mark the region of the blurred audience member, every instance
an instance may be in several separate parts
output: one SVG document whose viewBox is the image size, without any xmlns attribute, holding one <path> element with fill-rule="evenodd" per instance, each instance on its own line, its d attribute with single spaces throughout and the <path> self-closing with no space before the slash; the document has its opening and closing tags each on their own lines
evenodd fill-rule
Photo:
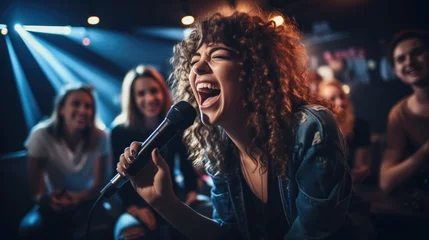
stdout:
<svg viewBox="0 0 429 240">
<path fill-rule="evenodd" d="M 338 80 L 323 80 L 319 86 L 319 94 L 324 98 L 332 101 L 336 107 L 341 109 L 339 112 L 338 118 L 339 126 L 346 140 L 348 148 L 347 157 L 351 170 L 351 174 L 354 186 L 357 187 L 370 175 L 369 150 L 370 142 L 370 131 L 369 124 L 365 121 L 359 118 L 355 117 L 353 108 L 348 94 L 343 90 L 343 86 Z M 355 226 L 357 226 L 361 235 L 356 237 L 356 239 L 375 239 L 375 231 L 370 220 L 370 203 L 363 200 L 359 195 L 359 190 L 353 193 L 349 209 L 350 218 Z"/>
<path fill-rule="evenodd" d="M 325 80 L 319 84 L 319 90 L 320 96 L 332 101 L 336 107 L 340 107 L 342 110 L 338 120 L 339 120 L 340 129 L 345 137 L 348 144 L 348 156 L 349 164 L 352 170 L 352 176 L 354 184 L 361 184 L 370 174 L 369 148 L 370 144 L 370 131 L 369 124 L 365 121 L 359 118 L 355 117 L 353 108 L 349 96 L 345 92 L 341 83 L 336 80 Z"/>
<path fill-rule="evenodd" d="M 319 85 L 323 80 L 322 76 L 316 72 L 311 70 L 309 70 L 308 76 L 307 80 L 309 85 L 310 91 L 314 94 L 318 94 L 319 90 Z"/>
<path fill-rule="evenodd" d="M 394 36 L 390 44 L 388 53 L 396 75 L 400 80 L 412 87 L 413 93 L 399 102 L 391 109 L 388 120 L 387 135 L 387 144 L 381 165 L 380 178 L 380 188 L 398 202 L 408 217 L 398 216 L 396 225 L 392 226 L 397 237 L 405 237 L 416 236 L 423 233 L 428 237 L 426 228 L 429 221 L 429 36 L 428 32 L 418 31 L 403 31 Z"/>
<path fill-rule="evenodd" d="M 122 112 L 114 121 L 111 135 L 111 139 L 114 158 L 118 159 L 125 149 L 132 141 L 144 141 L 155 129 L 165 117 L 172 104 L 169 90 L 162 75 L 153 68 L 144 65 L 140 65 L 128 72 L 124 79 L 122 87 Z M 119 191 L 119 195 L 124 205 L 126 211 L 119 219 L 116 225 L 114 235 L 116 239 L 159 239 L 163 233 L 160 225 L 166 222 L 158 216 L 136 192 L 129 181 Z M 180 169 L 183 176 L 184 188 L 181 193 L 177 182 L 173 180 L 174 188 L 177 194 L 185 194 L 182 198 L 186 204 L 190 205 L 197 200 L 197 190 L 196 175 L 190 160 L 188 162 L 187 151 L 181 140 L 179 135 L 165 148 L 160 152 L 170 167 L 171 172 L 171 176 L 175 176 L 175 163 L 176 155 L 179 156 Z M 175 230 L 170 228 L 169 235 L 175 235 L 170 237 L 175 239 L 180 238 Z"/>
<path fill-rule="evenodd" d="M 95 115 L 96 104 L 90 87 L 79 84 L 69 84 L 60 90 L 55 102 L 54 109 L 50 118 L 38 124 L 32 129 L 26 142 L 26 147 L 28 151 L 28 167 L 31 192 L 36 205 L 21 221 L 19 232 L 22 239 L 70 239 L 84 226 L 92 201 L 98 194 L 104 180 L 105 167 L 108 163 L 110 151 L 107 134 L 96 124 Z"/>
</svg>

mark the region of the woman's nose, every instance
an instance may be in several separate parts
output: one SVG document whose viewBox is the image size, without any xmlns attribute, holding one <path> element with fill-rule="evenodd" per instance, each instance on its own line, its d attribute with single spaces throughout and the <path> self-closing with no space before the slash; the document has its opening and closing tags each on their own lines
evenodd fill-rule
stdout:
<svg viewBox="0 0 429 240">
<path fill-rule="evenodd" d="M 207 61 L 208 60 L 201 60 L 199 61 L 193 65 L 192 70 L 195 74 L 200 75 L 205 74 L 209 72 L 210 72 L 210 67 Z"/>
<path fill-rule="evenodd" d="M 147 102 L 151 102 L 155 100 L 155 95 L 151 94 L 146 94 L 145 97 L 145 101 Z"/>
</svg>

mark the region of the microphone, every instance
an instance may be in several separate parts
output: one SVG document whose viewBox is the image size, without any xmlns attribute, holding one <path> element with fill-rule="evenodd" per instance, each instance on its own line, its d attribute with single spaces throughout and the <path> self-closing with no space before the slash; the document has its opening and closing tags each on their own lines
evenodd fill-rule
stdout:
<svg viewBox="0 0 429 240">
<path fill-rule="evenodd" d="M 178 133 L 183 131 L 192 125 L 196 117 L 196 112 L 192 105 L 185 101 L 180 101 L 172 106 L 168 112 L 165 118 L 161 123 L 142 144 L 140 149 L 134 161 L 127 170 L 128 175 L 132 176 L 136 176 L 151 158 L 151 153 L 154 148 L 162 148 L 167 145 L 169 141 L 175 137 Z M 110 181 L 100 192 L 103 195 L 110 198 L 124 183 L 128 181 L 128 178 L 118 173 Z"/>
</svg>

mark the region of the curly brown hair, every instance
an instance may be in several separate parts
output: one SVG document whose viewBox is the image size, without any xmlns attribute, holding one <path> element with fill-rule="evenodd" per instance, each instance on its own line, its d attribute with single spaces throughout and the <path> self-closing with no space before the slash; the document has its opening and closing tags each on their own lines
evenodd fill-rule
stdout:
<svg viewBox="0 0 429 240">
<path fill-rule="evenodd" d="M 301 35 L 293 19 L 286 19 L 284 24 L 277 26 L 274 21 L 270 20 L 270 15 L 262 13 L 254 15 L 234 11 L 233 15 L 227 16 L 217 13 L 198 23 L 188 38 L 174 46 L 174 54 L 171 60 L 174 70 L 170 78 L 175 101 L 184 100 L 192 104 L 200 113 L 188 79 L 191 68 L 190 63 L 193 54 L 198 50 L 201 45 L 211 43 L 222 43 L 237 50 L 240 69 L 240 81 L 243 81 L 245 90 L 243 102 L 243 107 L 250 113 L 246 126 L 250 131 L 253 137 L 246 150 L 252 156 L 250 149 L 261 149 L 262 153 L 259 163 L 265 172 L 270 158 L 276 175 L 285 177 L 288 160 L 289 144 L 293 137 L 293 113 L 298 107 L 308 104 L 321 104 L 326 106 L 326 102 L 311 93 L 306 83 L 307 73 L 307 60 L 306 49 L 300 40 Z M 224 158 L 227 136 L 220 126 L 205 126 L 200 119 L 196 119 L 195 123 L 184 133 L 184 141 L 187 145 L 190 153 L 190 158 L 195 161 L 195 165 L 200 165 L 206 160 L 206 168 L 212 168 L 211 172 L 216 173 L 222 172 L 227 164 Z M 253 156 L 252 160 L 259 164 Z"/>
</svg>

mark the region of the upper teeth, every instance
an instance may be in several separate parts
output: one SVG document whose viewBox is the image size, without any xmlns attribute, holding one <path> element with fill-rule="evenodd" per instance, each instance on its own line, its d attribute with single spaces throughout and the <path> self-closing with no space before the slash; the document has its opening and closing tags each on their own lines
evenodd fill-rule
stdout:
<svg viewBox="0 0 429 240">
<path fill-rule="evenodd" d="M 417 71 L 413 68 L 407 68 L 406 71 L 408 73 L 414 72 Z"/>
<path fill-rule="evenodd" d="M 219 88 L 214 85 L 210 83 L 198 83 L 196 86 L 197 90 L 199 90 L 203 88 L 214 89 L 218 90 L 221 88 Z"/>
</svg>

